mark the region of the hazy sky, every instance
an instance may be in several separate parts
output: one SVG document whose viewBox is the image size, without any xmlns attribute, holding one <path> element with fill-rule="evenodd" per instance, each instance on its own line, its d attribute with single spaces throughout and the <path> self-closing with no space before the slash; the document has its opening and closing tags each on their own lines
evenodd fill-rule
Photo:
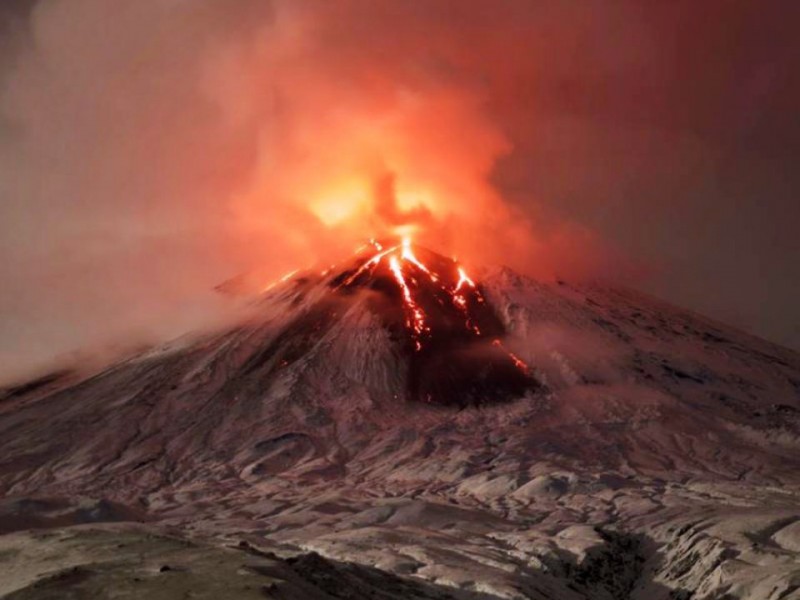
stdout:
<svg viewBox="0 0 800 600">
<path fill-rule="evenodd" d="M 424 222 L 429 241 L 473 260 L 503 261 L 536 275 L 610 277 L 782 344 L 800 348 L 800 42 L 800 4 L 792 0 L 613 1 L 323 0 L 4 0 L 0 13 L 0 378 L 14 376 L 73 349 L 120 346 L 172 336 L 218 317 L 222 304 L 208 289 L 242 270 L 257 268 L 276 275 L 350 247 L 357 237 L 414 217 Z M 397 195 L 386 204 L 370 196 L 370 183 L 394 177 Z"/>
</svg>

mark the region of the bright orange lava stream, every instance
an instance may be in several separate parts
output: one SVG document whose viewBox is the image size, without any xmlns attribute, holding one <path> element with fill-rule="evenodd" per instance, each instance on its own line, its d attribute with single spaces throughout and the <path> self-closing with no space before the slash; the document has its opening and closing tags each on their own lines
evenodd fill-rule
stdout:
<svg viewBox="0 0 800 600">
<path fill-rule="evenodd" d="M 299 269 L 295 269 L 281 277 L 280 279 L 273 282 L 268 285 L 264 288 L 263 287 L 262 293 L 270 290 L 280 283 L 287 281 L 291 278 L 297 273 L 298 273 Z"/>
<path fill-rule="evenodd" d="M 493 342 L 494 345 L 500 348 L 507 353 L 515 365 L 521 370 L 527 373 L 528 371 L 528 365 L 523 361 L 516 355 L 510 351 L 505 348 L 499 339 L 495 339 Z"/>
<path fill-rule="evenodd" d="M 399 262 L 396 256 L 391 256 L 389 260 L 391 269 L 403 293 L 405 303 L 411 315 L 406 324 L 414 331 L 416 349 L 421 350 L 421 343 L 418 337 L 431 330 L 425 325 L 425 317 L 423 311 L 416 303 L 404 276 Z"/>
<path fill-rule="evenodd" d="M 467 313 L 467 298 L 459 291 L 465 282 L 473 289 L 481 302 L 483 301 L 474 283 L 466 274 L 462 267 L 458 267 L 459 281 L 452 290 L 440 283 L 441 275 L 433 271 L 414 254 L 410 238 L 404 237 L 400 244 L 385 248 L 375 240 L 369 240 L 378 252 L 366 261 L 344 282 L 345 286 L 352 284 L 359 276 L 376 268 L 384 258 L 388 257 L 389 267 L 401 291 L 408 316 L 407 325 L 411 331 L 417 351 L 422 348 L 422 337 L 431 333 L 430 328 L 426 323 L 426 315 L 415 299 L 407 277 L 416 282 L 413 272 L 406 274 L 404 268 L 407 264 L 425 274 L 431 282 L 440 286 L 451 298 L 455 306 Z M 480 336 L 480 330 L 471 323 L 467 314 L 467 327 Z"/>
<path fill-rule="evenodd" d="M 374 239 L 369 242 L 377 251 L 340 285 L 348 286 L 354 283 L 361 275 L 373 272 L 386 257 L 388 266 L 402 294 L 406 317 L 406 325 L 410 332 L 417 352 L 422 349 L 424 338 L 432 334 L 425 312 L 415 298 L 413 289 L 418 287 L 416 275 L 420 272 L 447 294 L 456 308 L 463 313 L 466 328 L 479 337 L 482 333 L 470 314 L 468 298 L 471 296 L 478 303 L 484 303 L 484 299 L 477 285 L 461 266 L 456 266 L 458 278 L 455 284 L 451 287 L 441 282 L 443 274 L 434 271 L 415 256 L 409 237 L 404 237 L 399 245 L 384 247 Z M 499 339 L 495 339 L 492 343 L 508 355 L 514 365 L 525 373 L 529 371 L 527 364 L 503 346 Z M 265 291 L 292 277 L 298 271 L 293 271 L 267 287 Z M 322 272 L 323 276 L 333 269 L 332 265 Z M 363 246 L 356 251 L 361 252 L 367 246 Z"/>
<path fill-rule="evenodd" d="M 415 299 L 404 273 L 403 267 L 405 263 L 409 263 L 425 274 L 434 283 L 439 283 L 440 275 L 434 272 L 416 257 L 413 251 L 410 238 L 404 237 L 400 245 L 396 245 L 385 249 L 373 239 L 369 242 L 379 251 L 368 260 L 350 277 L 346 280 L 345 285 L 349 285 L 358 278 L 361 274 L 378 266 L 384 257 L 388 256 L 390 270 L 402 292 L 405 305 L 409 314 L 407 324 L 413 334 L 416 349 L 420 350 L 422 346 L 420 338 L 424 335 L 430 333 L 430 328 L 426 325 L 424 312 Z M 459 281 L 455 288 L 451 290 L 440 284 L 442 289 L 450 295 L 454 304 L 459 308 L 466 311 L 467 303 L 466 299 L 459 291 L 462 285 L 466 282 L 475 290 L 476 285 L 466 274 L 462 268 L 458 266 Z M 472 325 L 468 319 L 467 326 L 480 336 L 478 328 Z"/>
<path fill-rule="evenodd" d="M 412 263 L 429 276 L 432 282 L 438 282 L 438 277 L 432 273 L 428 268 L 417 259 L 412 250 L 410 240 L 409 238 L 403 238 L 401 258 Z M 460 267 L 458 272 L 461 272 Z"/>
<path fill-rule="evenodd" d="M 458 279 L 454 287 L 450 288 L 440 282 L 441 274 L 434 271 L 417 258 L 413 251 L 410 238 L 404 237 L 401 244 L 385 248 L 374 240 L 369 240 L 378 252 L 365 262 L 346 280 L 344 285 L 350 285 L 362 274 L 376 268 L 384 258 L 388 257 L 389 267 L 401 291 L 407 315 L 406 325 L 411 332 L 417 352 L 422 349 L 422 338 L 431 333 L 424 311 L 415 299 L 409 280 L 416 283 L 413 271 L 409 272 L 403 271 L 406 265 L 423 273 L 449 295 L 454 306 L 464 313 L 466 327 L 477 336 L 483 335 L 480 329 L 474 322 L 469 312 L 467 294 L 471 293 L 478 303 L 485 302 L 476 283 L 461 266 L 457 266 Z M 527 373 L 529 368 L 526 363 L 503 346 L 499 340 L 494 340 L 494 344 L 502 349 L 509 357 L 517 368 Z"/>
</svg>

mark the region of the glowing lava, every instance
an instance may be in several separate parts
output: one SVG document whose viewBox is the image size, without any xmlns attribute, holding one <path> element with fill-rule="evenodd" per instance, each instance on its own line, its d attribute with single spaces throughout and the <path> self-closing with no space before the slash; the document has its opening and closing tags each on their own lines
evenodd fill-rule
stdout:
<svg viewBox="0 0 800 600">
<path fill-rule="evenodd" d="M 416 350 L 422 350 L 423 338 L 431 334 L 431 329 L 426 323 L 426 314 L 415 297 L 415 289 L 419 287 L 417 279 L 418 272 L 424 274 L 432 284 L 439 286 L 459 309 L 467 312 L 467 299 L 461 289 L 465 282 L 470 286 L 475 294 L 479 297 L 475 283 L 466 274 L 463 268 L 455 265 L 459 278 L 457 282 L 451 289 L 445 284 L 439 282 L 443 279 L 452 279 L 452 273 L 449 278 L 443 273 L 438 273 L 420 260 L 415 254 L 409 237 L 404 237 L 400 243 L 386 248 L 374 239 L 369 241 L 377 252 L 360 265 L 358 269 L 344 281 L 344 286 L 350 286 L 364 274 L 371 272 L 379 266 L 385 257 L 388 261 L 388 265 L 402 294 L 405 310 L 407 314 L 406 325 L 412 335 Z M 479 336 L 481 331 L 473 325 L 467 313 L 465 326 Z"/>
<path fill-rule="evenodd" d="M 411 246 L 410 238 L 407 237 L 403 239 L 401 258 L 412 263 L 418 268 L 428 275 L 432 282 L 438 282 L 438 277 L 432 273 L 426 266 L 419 261 L 413 253 Z M 461 273 L 461 268 L 458 269 Z"/>
<path fill-rule="evenodd" d="M 348 287 L 363 281 L 363 277 L 375 274 L 385 260 L 392 279 L 399 289 L 405 315 L 405 326 L 412 339 L 415 350 L 419 352 L 435 336 L 444 334 L 433 327 L 433 321 L 422 306 L 430 306 L 432 295 L 440 307 L 449 300 L 463 318 L 463 325 L 470 335 L 480 338 L 483 334 L 478 324 L 480 311 L 479 306 L 485 302 L 478 285 L 456 261 L 442 260 L 437 259 L 428 264 L 416 254 L 409 237 L 404 237 L 399 244 L 383 245 L 373 239 L 369 241 L 376 252 L 365 259 L 344 281 L 340 286 Z M 496 340 L 495 344 L 506 354 L 517 368 L 527 373 L 527 365 Z"/>
<path fill-rule="evenodd" d="M 468 346 L 471 339 L 491 341 L 491 345 L 502 351 L 516 368 L 528 375 L 528 367 L 520 358 L 505 348 L 495 336 L 502 335 L 502 326 L 484 299 L 478 284 L 455 259 L 448 259 L 423 249 L 417 254 L 409 236 L 394 243 L 382 243 L 372 239 L 356 251 L 360 257 L 351 270 L 345 271 L 333 279 L 330 285 L 339 290 L 353 287 L 372 286 L 377 281 L 389 282 L 397 287 L 402 304 L 403 322 L 415 351 L 427 356 L 423 349 L 433 352 L 457 339 Z M 298 271 L 293 271 L 267 286 L 264 291 L 270 290 L 279 283 L 290 280 Z M 325 278 L 336 266 L 332 265 L 320 272 Z M 370 254 L 364 254 L 370 247 L 375 251 Z M 447 310 L 448 305 L 456 310 Z"/>
<path fill-rule="evenodd" d="M 493 344 L 503 350 L 511 359 L 517 368 L 526 373 L 528 373 L 529 369 L 528 365 L 523 361 L 516 355 L 510 351 L 505 348 L 502 343 L 499 339 L 493 340 Z"/>
<path fill-rule="evenodd" d="M 402 268 L 396 256 L 391 256 L 389 260 L 391 270 L 394 274 L 398 284 L 402 290 L 404 301 L 410 315 L 407 321 L 407 326 L 414 332 L 415 346 L 418 352 L 421 348 L 420 336 L 431 330 L 425 325 L 425 314 L 415 301 L 403 274 Z"/>
<path fill-rule="evenodd" d="M 296 274 L 298 273 L 299 269 L 296 269 L 286 274 L 279 279 L 271 283 L 262 289 L 262 293 L 270 290 L 280 283 L 286 282 Z"/>
<path fill-rule="evenodd" d="M 474 289 L 476 286 L 474 282 L 466 273 L 461 267 L 458 267 L 459 279 L 455 288 L 455 291 L 458 292 L 462 287 L 465 283 Z"/>
</svg>

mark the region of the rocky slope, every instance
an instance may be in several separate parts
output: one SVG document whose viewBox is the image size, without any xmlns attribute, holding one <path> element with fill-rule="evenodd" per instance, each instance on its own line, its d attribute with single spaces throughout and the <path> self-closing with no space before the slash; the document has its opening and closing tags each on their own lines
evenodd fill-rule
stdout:
<svg viewBox="0 0 800 600">
<path fill-rule="evenodd" d="M 322 598 L 711 598 L 800 599 L 800 357 L 796 354 L 634 292 L 596 284 L 539 283 L 504 269 L 487 270 L 466 293 L 467 313 L 456 311 L 457 272 L 425 285 L 426 275 L 409 265 L 405 274 L 430 331 L 408 330 L 409 309 L 391 273 L 380 265 L 358 274 L 361 261 L 323 273 L 299 273 L 262 293 L 250 318 L 226 332 L 176 342 L 132 358 L 88 378 L 65 371 L 0 392 L 0 527 L 0 559 L 6 572 L 0 590 L 10 598 L 93 597 L 113 587 L 128 597 L 219 597 L 218 585 L 231 597 Z M 418 250 L 422 262 L 448 274 L 446 259 Z M 462 325 L 484 327 L 480 335 L 464 332 Z M 177 572 L 155 570 L 160 560 Z"/>
</svg>

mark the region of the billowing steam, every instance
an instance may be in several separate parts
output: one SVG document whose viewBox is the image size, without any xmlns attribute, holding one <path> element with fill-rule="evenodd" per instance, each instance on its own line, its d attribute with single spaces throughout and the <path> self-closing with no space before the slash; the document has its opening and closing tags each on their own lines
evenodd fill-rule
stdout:
<svg viewBox="0 0 800 600">
<path fill-rule="evenodd" d="M 497 159 L 512 148 L 509 141 L 487 112 L 487 91 L 462 44 L 467 40 L 447 19 L 413 3 L 214 1 L 128 3 L 103 0 L 56 0 L 35 5 L 30 18 L 30 30 L 7 77 L 2 100 L 4 139 L 0 161 L 6 220 L 15 224 L 5 235 L 0 275 L 22 292 L 3 296 L 2 365 L 11 371 L 37 357 L 88 345 L 172 335 L 217 314 L 219 300 L 205 293 L 214 285 L 240 271 L 256 269 L 272 274 L 349 253 L 368 236 L 380 236 L 400 229 L 435 248 L 471 260 L 524 260 L 529 226 L 500 196 L 488 180 Z"/>
<path fill-rule="evenodd" d="M 539 90 L 540 72 L 568 62 L 554 48 L 581 49 L 564 22 L 597 37 L 596 25 L 626 39 L 645 40 L 625 11 L 572 9 L 537 2 L 329 0 L 31 0 L 33 8 L 3 70 L 0 103 L 0 282 L 0 378 L 74 348 L 162 339 L 224 315 L 223 299 L 210 292 L 214 285 L 240 272 L 259 270 L 269 279 L 298 268 L 348 255 L 367 238 L 397 233 L 468 264 L 501 262 L 537 275 L 619 269 L 620 263 L 587 227 L 563 216 L 529 184 L 546 176 L 509 159 L 539 126 L 540 111 L 549 109 Z M 638 54 L 609 44 L 607 64 L 632 64 Z M 571 121 L 550 122 L 549 136 L 571 140 Z M 572 181 L 573 175 L 562 169 L 559 181 Z M 504 167 L 504 184 L 497 183 L 499 165 Z"/>
</svg>

